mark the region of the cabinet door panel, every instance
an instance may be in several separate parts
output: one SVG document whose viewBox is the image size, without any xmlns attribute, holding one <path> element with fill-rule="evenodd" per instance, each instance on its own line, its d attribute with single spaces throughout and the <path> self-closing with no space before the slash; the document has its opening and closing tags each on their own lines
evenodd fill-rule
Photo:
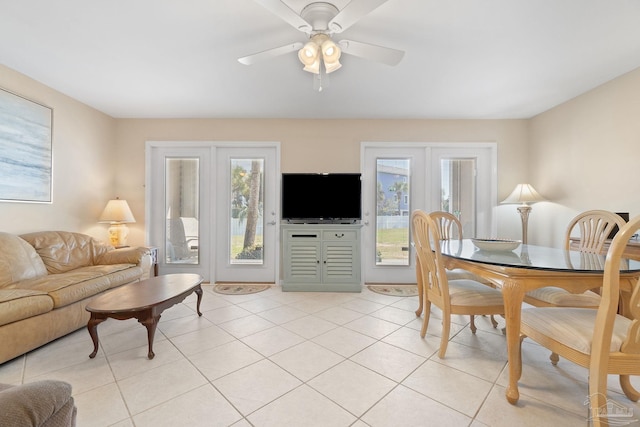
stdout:
<svg viewBox="0 0 640 427">
<path fill-rule="evenodd" d="M 299 243 L 295 242 L 290 244 L 287 256 L 288 260 L 288 264 L 285 270 L 285 280 L 289 281 L 306 282 L 319 282 L 320 278 L 320 246 L 319 242 L 307 242 Z"/>
<path fill-rule="evenodd" d="M 354 241 L 346 242 L 332 241 L 323 245 L 323 282 L 331 283 L 342 282 L 352 282 L 358 278 L 357 271 L 354 261 L 357 256 L 357 248 Z"/>
</svg>

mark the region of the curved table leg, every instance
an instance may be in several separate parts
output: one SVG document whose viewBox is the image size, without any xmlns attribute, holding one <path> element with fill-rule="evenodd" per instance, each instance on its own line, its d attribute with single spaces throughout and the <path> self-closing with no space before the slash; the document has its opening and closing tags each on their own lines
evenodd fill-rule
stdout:
<svg viewBox="0 0 640 427">
<path fill-rule="evenodd" d="M 146 327 L 148 335 L 148 359 L 153 359 L 155 355 L 153 351 L 153 342 L 157 325 L 160 318 L 160 314 L 156 316 L 151 316 L 142 320 L 139 319 L 140 324 L 141 323 Z"/>
<path fill-rule="evenodd" d="M 99 340 L 97 332 L 97 326 L 108 318 L 104 316 L 99 316 L 92 314 L 89 321 L 87 325 L 88 331 L 92 339 L 94 346 L 94 350 L 89 356 L 90 358 L 94 358 L 98 352 L 99 344 Z"/>
<path fill-rule="evenodd" d="M 524 294 L 523 288 L 514 282 L 508 281 L 503 284 L 502 290 L 505 307 L 506 333 L 509 373 L 509 384 L 506 391 L 506 396 L 509 403 L 516 404 L 519 398 L 518 381 L 521 375 L 520 356 L 520 334 L 521 310 Z"/>
<path fill-rule="evenodd" d="M 203 292 L 201 286 L 199 285 L 194 291 L 197 295 L 197 312 L 199 316 L 202 316 L 202 314 L 200 310 L 201 300 L 202 300 Z"/>
</svg>

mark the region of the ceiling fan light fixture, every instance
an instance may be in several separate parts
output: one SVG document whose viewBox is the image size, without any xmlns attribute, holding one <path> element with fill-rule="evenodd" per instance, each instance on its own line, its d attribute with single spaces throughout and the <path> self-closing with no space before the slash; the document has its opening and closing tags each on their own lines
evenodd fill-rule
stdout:
<svg viewBox="0 0 640 427">
<path fill-rule="evenodd" d="M 318 55 L 319 57 L 319 53 L 318 46 L 314 42 L 310 41 L 303 46 L 298 52 L 298 56 L 300 61 L 306 66 L 310 66 L 319 61 Z"/>
<path fill-rule="evenodd" d="M 328 39 L 322 43 L 321 49 L 324 61 L 333 63 L 334 62 L 338 62 L 341 55 L 341 50 L 332 40 Z"/>
<path fill-rule="evenodd" d="M 317 60 L 311 64 L 307 65 L 303 68 L 303 70 L 314 74 L 319 74 L 320 72 L 320 62 L 321 61 Z"/>
</svg>

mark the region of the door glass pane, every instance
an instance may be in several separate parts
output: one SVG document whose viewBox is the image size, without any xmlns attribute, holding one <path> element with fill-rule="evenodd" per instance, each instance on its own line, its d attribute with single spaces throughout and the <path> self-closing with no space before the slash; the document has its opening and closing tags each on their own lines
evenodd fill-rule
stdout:
<svg viewBox="0 0 640 427">
<path fill-rule="evenodd" d="M 199 230 L 199 158 L 166 158 L 165 163 L 166 190 L 165 199 L 166 225 L 166 264 L 199 264 L 199 246 L 198 242 Z"/>
<path fill-rule="evenodd" d="M 229 260 L 231 264 L 263 264 L 263 233 L 264 219 L 263 210 L 264 188 L 264 159 L 253 158 L 245 159 L 231 159 L 230 169 L 231 173 L 231 190 L 230 213 L 231 223 L 229 239 L 230 255 Z"/>
<path fill-rule="evenodd" d="M 476 236 L 476 181 L 475 177 L 476 163 L 476 159 L 472 158 L 446 158 L 441 160 L 441 190 L 440 209 L 453 214 L 459 218 L 463 227 L 462 233 L 464 237 L 470 238 Z"/>
<path fill-rule="evenodd" d="M 376 265 L 400 265 L 405 266 L 409 265 L 409 246 L 410 238 L 409 234 L 410 206 L 410 159 L 393 159 L 377 158 L 376 163 L 376 186 L 377 190 L 376 201 Z"/>
</svg>

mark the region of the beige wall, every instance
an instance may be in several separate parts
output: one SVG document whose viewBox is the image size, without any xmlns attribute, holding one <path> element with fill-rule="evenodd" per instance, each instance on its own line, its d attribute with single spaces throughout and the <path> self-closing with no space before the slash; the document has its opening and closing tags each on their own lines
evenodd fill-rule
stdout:
<svg viewBox="0 0 640 427">
<path fill-rule="evenodd" d="M 530 180 L 535 186 L 550 202 L 541 203 L 534 206 L 530 219 L 530 232 L 535 235 L 535 241 L 544 244 L 561 244 L 566 224 L 579 212 L 590 209 L 604 209 L 616 212 L 629 212 L 631 217 L 640 215 L 640 68 L 622 76 L 530 120 L 529 136 Z"/>
<path fill-rule="evenodd" d="M 116 167 L 117 187 L 132 205 L 136 217 L 144 210 L 145 150 L 145 141 L 278 141 L 281 145 L 281 172 L 360 172 L 360 142 L 386 141 L 394 142 L 498 142 L 498 152 L 499 200 L 507 196 L 516 184 L 527 177 L 527 163 L 525 157 L 521 155 L 527 148 L 527 120 L 265 120 L 215 119 L 167 120 L 132 119 L 117 121 L 117 135 L 118 157 L 122 160 Z M 504 232 L 516 238 L 520 232 L 518 218 L 514 207 L 503 221 L 499 221 Z M 134 226 L 129 239 L 144 240 L 144 235 L 139 223 Z M 499 213 L 505 212 L 501 206 Z"/>
<path fill-rule="evenodd" d="M 115 195 L 115 171 L 113 165 L 113 153 L 115 137 L 115 123 L 114 119 L 43 85 L 21 74 L 0 65 L 0 88 L 47 106 L 53 109 L 53 202 L 49 204 L 21 203 L 0 202 L 0 230 L 15 233 L 22 233 L 47 229 L 78 231 L 87 233 L 102 239 L 108 238 L 105 226 L 96 223 L 97 219 L 108 200 Z"/>
<path fill-rule="evenodd" d="M 45 229 L 62 229 L 89 233 L 101 239 L 107 239 L 106 226 L 95 222 L 107 200 L 117 195 L 129 201 L 138 222 L 131 225 L 130 244 L 144 244 L 145 140 L 280 141 L 282 172 L 307 171 L 359 171 L 360 145 L 362 141 L 430 142 L 498 142 L 498 201 L 506 197 L 518 182 L 529 181 L 551 202 L 536 203 L 530 218 L 530 242 L 560 245 L 565 225 L 574 214 L 585 209 L 600 208 L 640 214 L 640 200 L 636 197 L 640 184 L 636 170 L 640 152 L 640 100 L 640 69 L 632 72 L 530 120 L 248 120 L 232 119 L 154 120 L 114 119 L 5 67 L 0 66 L 0 87 L 54 108 L 53 147 L 54 151 L 53 204 L 0 203 L 0 219 L 3 231 L 19 233 Z M 498 236 L 503 237 L 520 237 L 519 219 L 514 206 L 498 206 Z"/>
</svg>

